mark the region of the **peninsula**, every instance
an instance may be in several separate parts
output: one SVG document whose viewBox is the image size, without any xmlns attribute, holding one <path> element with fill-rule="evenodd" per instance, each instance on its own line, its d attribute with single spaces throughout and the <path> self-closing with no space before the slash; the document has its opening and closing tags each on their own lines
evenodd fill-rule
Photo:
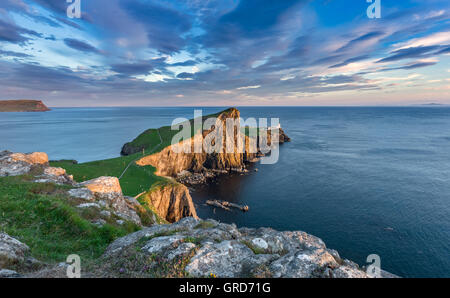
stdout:
<svg viewBox="0 0 450 298">
<path fill-rule="evenodd" d="M 50 111 L 50 110 L 42 101 L 36 100 L 0 100 L 0 112 L 41 112 Z"/>
</svg>

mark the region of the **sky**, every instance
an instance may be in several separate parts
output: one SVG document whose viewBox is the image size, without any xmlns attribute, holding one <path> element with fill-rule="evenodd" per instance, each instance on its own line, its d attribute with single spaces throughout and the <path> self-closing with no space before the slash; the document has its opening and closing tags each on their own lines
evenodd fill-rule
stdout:
<svg viewBox="0 0 450 298">
<path fill-rule="evenodd" d="M 381 105 L 408 105 L 434 103 L 450 104 L 450 0 L 381 0 L 381 18 L 369 18 L 366 11 L 370 3 L 362 0 L 81 0 L 81 18 L 70 18 L 67 14 L 68 3 L 64 0 L 0 0 L 0 99 L 38 99 L 53 107 L 130 106 L 288 106 Z"/>
</svg>

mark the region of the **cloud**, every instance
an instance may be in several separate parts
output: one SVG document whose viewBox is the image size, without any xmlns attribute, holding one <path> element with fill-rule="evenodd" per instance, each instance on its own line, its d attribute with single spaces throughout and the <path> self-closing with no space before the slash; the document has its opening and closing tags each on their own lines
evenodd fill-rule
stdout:
<svg viewBox="0 0 450 298">
<path fill-rule="evenodd" d="M 64 38 L 64 43 L 69 47 L 76 50 L 87 53 L 94 53 L 99 54 L 102 52 L 93 46 L 83 41 L 75 39 L 70 38 L 66 38 L 65 40 Z"/>
<path fill-rule="evenodd" d="M 111 70 L 118 73 L 126 75 L 142 75 L 147 74 L 151 71 L 158 67 L 164 66 L 165 64 L 165 58 L 159 58 L 161 59 L 156 59 L 145 61 L 141 61 L 132 63 L 128 63 L 116 64 L 111 65 Z"/>
<path fill-rule="evenodd" d="M 21 53 L 12 51 L 8 51 L 0 50 L 0 56 L 4 56 L 20 58 L 26 58 L 31 57 L 33 56 L 23 53 Z"/>
<path fill-rule="evenodd" d="M 345 45 L 336 51 L 345 51 L 350 50 L 359 45 L 362 44 L 369 42 L 374 42 L 378 41 L 379 37 L 383 36 L 386 34 L 384 32 L 378 31 L 374 31 L 372 32 L 366 33 L 350 41 Z"/>
<path fill-rule="evenodd" d="M 183 72 L 179 74 L 178 73 L 177 78 L 182 79 L 193 79 L 195 75 L 196 74 L 191 73 Z"/>
<path fill-rule="evenodd" d="M 146 31 L 149 42 L 148 46 L 157 50 L 162 53 L 169 54 L 178 52 L 186 45 L 186 41 L 181 35 L 189 31 L 192 26 L 189 16 L 181 12 L 171 8 L 167 5 L 165 6 L 150 2 L 145 3 L 136 1 L 120 1 L 122 6 L 132 17 L 143 25 Z"/>
<path fill-rule="evenodd" d="M 404 48 L 391 52 L 392 55 L 382 59 L 378 60 L 377 63 L 389 62 L 401 60 L 405 59 L 418 58 L 428 56 L 436 55 L 440 53 L 442 53 L 443 48 L 441 46 L 437 46 L 433 45 L 435 46 L 422 46 L 416 47 Z"/>
<path fill-rule="evenodd" d="M 238 90 L 244 90 L 253 89 L 257 89 L 261 87 L 261 85 L 254 85 L 252 86 L 247 86 L 236 88 Z"/>
<path fill-rule="evenodd" d="M 441 32 L 435 33 L 425 37 L 417 38 L 412 39 L 406 42 L 394 44 L 394 48 L 396 48 L 396 51 L 409 48 L 415 48 L 432 46 L 450 44 L 450 31 L 444 31 L 446 32 Z"/>
<path fill-rule="evenodd" d="M 369 55 L 364 55 L 360 56 L 347 59 L 344 62 L 330 66 L 329 68 L 337 68 L 345 66 L 352 63 L 357 62 L 364 60 L 366 60 L 370 58 Z"/>
<path fill-rule="evenodd" d="M 206 103 L 222 98 L 257 102 L 261 99 L 275 104 L 279 100 L 345 91 L 353 97 L 364 91 L 381 90 L 378 82 L 366 78 L 376 74 L 384 74 L 388 71 L 408 71 L 428 67 L 438 69 L 447 59 L 430 59 L 450 52 L 449 30 L 443 29 L 448 15 L 436 2 L 419 3 L 413 8 L 401 1 L 386 7 L 386 11 L 398 11 L 387 15 L 379 22 L 374 23 L 364 18 L 343 18 L 341 12 L 346 14 L 351 10 L 326 12 L 322 1 L 292 0 L 223 0 L 219 1 L 177 0 L 95 0 L 83 5 L 83 20 L 68 19 L 65 14 L 67 3 L 63 0 L 3 0 L 0 5 L 5 11 L 0 21 L 0 65 L 0 86 L 13 86 L 25 90 L 58 91 L 59 98 L 74 98 L 74 93 L 99 96 L 111 100 L 125 97 L 142 99 L 141 105 L 152 99 L 175 99 L 179 102 L 200 98 Z M 77 55 L 71 55 L 69 48 L 77 51 Z M 33 28 L 30 21 L 40 23 Z M 24 80 L 33 81 L 29 86 Z M 424 79 L 418 76 L 417 83 Z"/>
<path fill-rule="evenodd" d="M 18 44 L 22 44 L 27 41 L 31 39 L 30 38 L 26 36 L 42 37 L 42 34 L 40 34 L 35 31 L 26 29 L 11 23 L 1 20 L 0 21 L 0 41 L 3 41 Z"/>
</svg>

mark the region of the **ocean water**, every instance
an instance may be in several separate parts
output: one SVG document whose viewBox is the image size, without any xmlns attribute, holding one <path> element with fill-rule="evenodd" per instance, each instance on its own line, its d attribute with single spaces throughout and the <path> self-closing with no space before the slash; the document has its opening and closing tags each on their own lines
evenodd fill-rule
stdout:
<svg viewBox="0 0 450 298">
<path fill-rule="evenodd" d="M 346 108 L 324 107 L 241 107 L 242 117 L 279 117 L 282 126 L 293 142 L 281 145 L 279 162 L 272 165 L 253 165 L 259 170 L 244 176 L 238 175 L 223 177 L 216 183 L 196 189 L 192 194 L 200 218 L 213 218 L 240 226 L 259 227 L 263 226 L 283 230 L 301 230 L 322 238 L 330 248 L 338 250 L 342 256 L 364 265 L 369 254 L 378 254 L 381 258 L 381 268 L 404 277 L 450 277 L 450 107 L 350 107 Z M 0 150 L 6 149 L 19 152 L 46 151 L 52 159 L 75 159 L 81 162 L 118 156 L 122 145 L 148 128 L 171 124 L 172 120 L 178 117 L 193 118 L 193 108 L 125 108 L 61 109 L 45 113 L 0 113 Z M 250 206 L 250 212 L 215 210 L 203 203 L 208 199 L 222 199 Z M 204 108 L 204 115 L 219 111 L 223 108 Z"/>
</svg>

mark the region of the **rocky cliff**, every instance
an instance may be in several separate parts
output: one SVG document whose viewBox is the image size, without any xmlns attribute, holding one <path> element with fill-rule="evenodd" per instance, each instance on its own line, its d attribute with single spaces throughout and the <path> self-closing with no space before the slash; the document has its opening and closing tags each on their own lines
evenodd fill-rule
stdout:
<svg viewBox="0 0 450 298">
<path fill-rule="evenodd" d="M 0 101 L 0 112 L 39 112 L 50 111 L 50 110 L 42 101 L 36 100 L 3 100 L 5 101 Z"/>
<path fill-rule="evenodd" d="M 165 185 L 159 185 L 152 187 L 152 189 L 141 197 L 140 201 L 153 207 L 159 216 L 172 223 L 180 220 L 185 217 L 191 217 L 198 218 L 196 212 L 192 199 L 186 186 L 178 183 L 172 183 Z"/>
</svg>

